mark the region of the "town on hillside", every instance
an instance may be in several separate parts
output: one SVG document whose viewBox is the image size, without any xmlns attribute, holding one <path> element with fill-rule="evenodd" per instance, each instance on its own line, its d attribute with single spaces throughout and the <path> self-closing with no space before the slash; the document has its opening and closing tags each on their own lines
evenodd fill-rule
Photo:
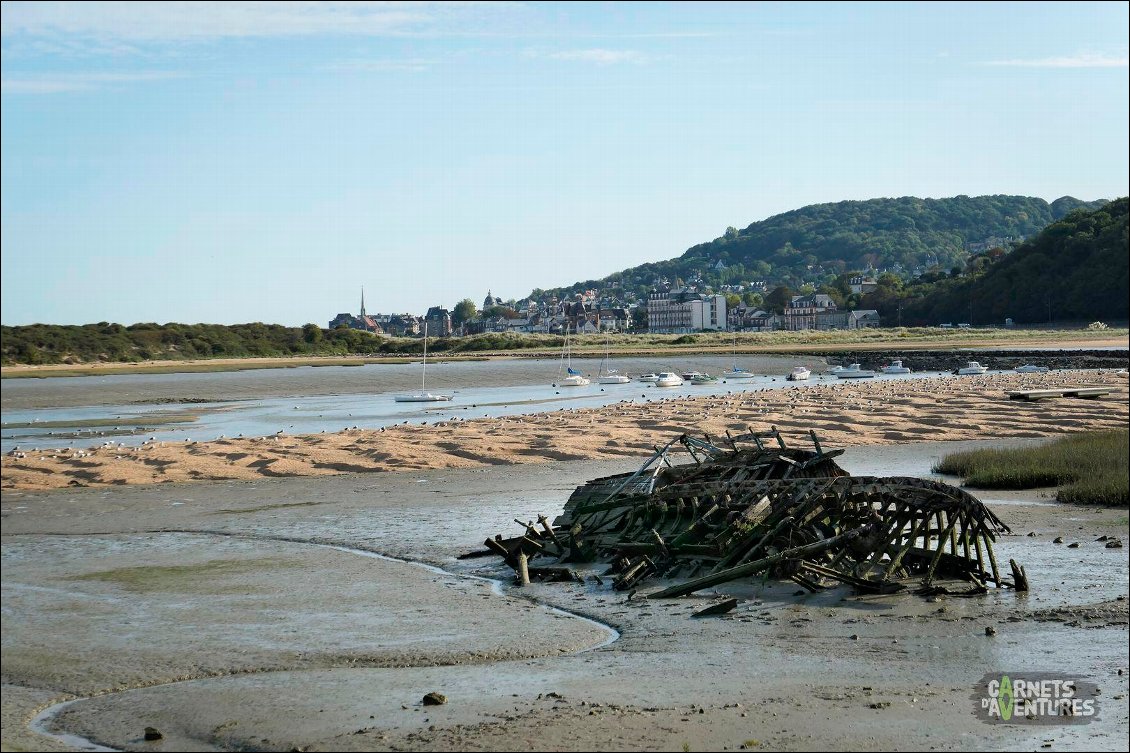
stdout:
<svg viewBox="0 0 1130 753">
<path fill-rule="evenodd" d="M 552 294 L 540 299 L 502 300 L 488 292 L 480 308 L 467 298 L 453 309 L 432 305 L 423 316 L 408 314 L 368 314 L 362 289 L 359 314 L 339 313 L 328 324 L 330 329 L 342 327 L 398 337 L 473 335 L 485 333 L 653 333 L 680 334 L 706 331 L 849 330 L 882 326 L 877 310 L 843 309 L 826 293 L 810 292 L 788 296 L 778 314 L 767 309 L 764 283 L 729 287 L 724 293 L 677 281 L 672 285 L 661 279 L 644 300 L 628 300 L 606 292 L 588 289 L 563 300 Z M 849 291 L 857 296 L 873 291 L 877 285 L 875 277 L 861 275 L 849 279 Z"/>
</svg>

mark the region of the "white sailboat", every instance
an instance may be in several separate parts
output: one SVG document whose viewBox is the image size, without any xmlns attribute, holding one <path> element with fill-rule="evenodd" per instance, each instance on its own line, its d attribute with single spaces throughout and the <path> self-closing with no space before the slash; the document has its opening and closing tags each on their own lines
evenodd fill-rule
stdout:
<svg viewBox="0 0 1130 753">
<path fill-rule="evenodd" d="M 723 372 L 722 376 L 726 379 L 733 379 L 738 380 L 755 378 L 755 374 L 738 366 L 736 362 L 737 354 L 737 336 L 735 333 L 734 342 L 734 363 L 730 371 Z"/>
<path fill-rule="evenodd" d="M 452 395 L 437 394 L 431 393 L 426 391 L 426 365 L 427 343 L 427 325 L 425 322 L 424 330 L 423 364 L 421 382 L 421 390 L 416 393 L 398 395 L 394 398 L 396 402 L 433 402 L 448 401 L 452 400 Z"/>
<path fill-rule="evenodd" d="M 565 387 L 582 386 L 586 386 L 590 384 L 590 380 L 582 375 L 580 371 L 574 370 L 571 366 L 571 351 L 569 345 L 569 338 L 568 325 L 566 322 L 565 331 L 565 342 L 563 352 L 566 362 L 566 374 L 565 378 L 559 380 L 555 386 Z"/>
<path fill-rule="evenodd" d="M 601 362 L 598 372 L 598 383 L 603 384 L 625 384 L 631 381 L 627 375 L 621 374 L 616 370 L 610 368 L 605 370 L 604 366 L 609 357 L 609 343 L 607 335 L 606 337 L 606 350 L 605 355 Z"/>
</svg>

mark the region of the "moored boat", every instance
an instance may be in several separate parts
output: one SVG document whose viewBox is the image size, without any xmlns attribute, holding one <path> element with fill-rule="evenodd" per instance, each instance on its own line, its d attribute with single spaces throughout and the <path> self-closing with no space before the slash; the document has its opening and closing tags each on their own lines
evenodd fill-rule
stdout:
<svg viewBox="0 0 1130 753">
<path fill-rule="evenodd" d="M 586 386 L 590 384 L 590 380 L 583 376 L 581 372 L 572 368 L 571 363 L 571 350 L 569 346 L 569 332 L 567 324 L 565 330 L 565 342 L 563 348 L 563 358 L 566 369 L 566 376 L 558 381 L 554 386 L 567 387 L 573 387 Z"/>
<path fill-rule="evenodd" d="M 789 375 L 785 378 L 789 381 L 803 381 L 808 380 L 811 374 L 810 370 L 803 366 L 798 366 L 793 368 Z"/>
<path fill-rule="evenodd" d="M 672 372 L 663 372 L 658 375 L 655 384 L 658 387 L 677 387 L 682 385 L 684 381 L 679 375 Z"/>
<path fill-rule="evenodd" d="M 659 378 L 658 374 L 652 372 L 639 375 L 636 380 L 640 382 L 651 383 L 655 383 Z"/>
<path fill-rule="evenodd" d="M 453 395 L 437 394 L 431 393 L 425 390 L 426 378 L 427 334 L 427 325 L 425 322 L 423 340 L 423 355 L 421 385 L 421 391 L 414 393 L 394 396 L 394 401 L 399 402 L 429 402 L 452 401 Z"/>
<path fill-rule="evenodd" d="M 957 370 L 957 375 L 980 375 L 985 373 L 988 371 L 988 367 L 982 365 L 975 361 L 968 361 L 966 366 Z"/>
<path fill-rule="evenodd" d="M 912 373 L 910 368 L 904 366 L 902 360 L 898 359 L 894 359 L 888 365 L 881 367 L 880 371 L 885 374 L 907 374 Z"/>
<path fill-rule="evenodd" d="M 1031 364 L 1026 364 L 1015 368 L 1014 370 L 1019 373 L 1044 373 L 1049 371 L 1049 367 Z"/>
<path fill-rule="evenodd" d="M 862 369 L 860 363 L 854 363 L 849 366 L 835 371 L 834 373 L 837 378 L 845 379 L 854 378 L 872 378 L 876 376 L 876 372 L 872 370 L 868 370 Z"/>
</svg>

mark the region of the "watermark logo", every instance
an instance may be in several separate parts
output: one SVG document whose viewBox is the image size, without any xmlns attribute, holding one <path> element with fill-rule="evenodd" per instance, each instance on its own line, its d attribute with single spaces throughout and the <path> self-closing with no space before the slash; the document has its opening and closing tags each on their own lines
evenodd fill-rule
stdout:
<svg viewBox="0 0 1130 753">
<path fill-rule="evenodd" d="M 1096 684 L 1080 678 L 1053 673 L 993 673 L 985 675 L 976 687 L 973 696 L 976 707 L 976 715 L 985 722 L 997 724 L 1041 725 L 1085 724 L 1098 719 L 1098 693 Z"/>
</svg>

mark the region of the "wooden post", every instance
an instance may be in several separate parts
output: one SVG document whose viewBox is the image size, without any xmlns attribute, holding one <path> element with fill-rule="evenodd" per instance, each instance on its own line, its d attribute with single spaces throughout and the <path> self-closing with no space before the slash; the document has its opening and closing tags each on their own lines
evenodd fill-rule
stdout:
<svg viewBox="0 0 1130 753">
<path fill-rule="evenodd" d="M 523 551 L 518 554 L 518 567 L 519 585 L 524 587 L 530 585 L 530 580 L 528 568 L 528 558 L 525 552 Z"/>
</svg>

